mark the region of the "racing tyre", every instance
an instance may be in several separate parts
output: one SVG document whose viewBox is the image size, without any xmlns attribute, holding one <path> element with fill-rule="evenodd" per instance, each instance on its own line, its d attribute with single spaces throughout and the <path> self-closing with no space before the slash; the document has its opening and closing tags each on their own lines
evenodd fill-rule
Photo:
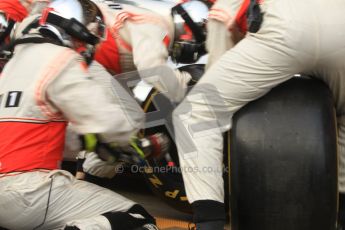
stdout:
<svg viewBox="0 0 345 230">
<path fill-rule="evenodd" d="M 230 140 L 231 152 L 230 160 L 231 190 L 231 230 L 334 230 L 336 223 L 337 201 L 337 169 L 336 124 L 331 91 L 320 81 L 303 77 L 296 77 L 275 88 L 265 96 L 243 107 L 234 117 Z"/>
</svg>

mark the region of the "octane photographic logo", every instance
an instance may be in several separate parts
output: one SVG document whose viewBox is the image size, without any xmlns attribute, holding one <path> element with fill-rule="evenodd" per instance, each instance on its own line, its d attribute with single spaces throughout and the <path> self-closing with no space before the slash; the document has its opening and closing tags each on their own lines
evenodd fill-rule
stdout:
<svg viewBox="0 0 345 230">
<path fill-rule="evenodd" d="M 205 166 L 201 167 L 196 166 L 190 167 L 192 166 L 186 167 L 178 167 L 174 166 L 174 167 L 168 165 L 162 166 L 156 166 L 140 165 L 136 165 L 134 164 L 130 166 L 130 172 L 135 174 L 136 173 L 159 174 L 157 173 L 180 173 L 178 174 L 185 173 L 218 173 L 216 174 L 223 173 L 229 173 L 229 167 L 225 166 L 226 167 L 219 167 L 217 168 L 209 166 Z M 118 173 L 122 173 L 124 171 L 117 171 Z"/>
<path fill-rule="evenodd" d="M 132 89 L 142 80 L 157 88 L 160 92 L 155 95 L 151 100 L 157 110 L 145 113 L 145 129 L 164 125 L 178 147 L 180 154 L 183 153 L 184 158 L 193 158 L 198 156 L 197 144 L 205 138 L 210 138 L 214 135 L 218 136 L 229 129 L 231 116 L 233 112 L 226 109 L 225 102 L 213 85 L 203 83 L 195 85 L 185 98 L 184 97 L 188 88 L 180 89 L 177 88 L 180 84 L 173 69 L 166 65 L 158 67 L 116 75 L 113 81 L 115 92 L 121 100 L 120 102 L 123 109 L 127 114 L 128 120 L 134 127 L 137 127 L 138 112 L 132 104 L 126 102 L 132 101 L 135 96 Z M 168 97 L 183 101 L 179 104 L 168 99 Z M 198 114 L 202 114 L 202 120 L 194 115 L 195 110 Z M 118 81 L 123 88 L 118 90 Z"/>
</svg>

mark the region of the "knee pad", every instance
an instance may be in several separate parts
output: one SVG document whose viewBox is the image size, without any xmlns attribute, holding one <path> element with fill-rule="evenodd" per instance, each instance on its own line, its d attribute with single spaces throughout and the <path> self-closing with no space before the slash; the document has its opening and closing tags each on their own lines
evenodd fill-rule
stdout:
<svg viewBox="0 0 345 230">
<path fill-rule="evenodd" d="M 110 223 L 112 230 L 133 230 L 142 226 L 146 224 L 155 224 L 155 219 L 141 206 L 137 204 L 133 206 L 127 211 L 125 212 L 109 212 L 102 215 L 107 218 Z"/>
</svg>

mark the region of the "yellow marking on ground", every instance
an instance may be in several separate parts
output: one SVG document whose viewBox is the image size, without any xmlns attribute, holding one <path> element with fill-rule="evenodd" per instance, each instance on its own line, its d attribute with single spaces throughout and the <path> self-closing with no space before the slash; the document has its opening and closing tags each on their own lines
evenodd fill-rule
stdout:
<svg viewBox="0 0 345 230">
<path fill-rule="evenodd" d="M 155 218 L 158 226 L 160 230 L 186 230 L 190 229 L 188 228 L 189 226 L 193 228 L 194 224 L 190 222 L 179 220 L 169 218 L 159 217 L 156 216 Z M 225 230 L 231 230 L 229 224 L 227 224 L 224 229 Z"/>
<path fill-rule="evenodd" d="M 180 197 L 180 200 L 183 201 L 188 201 L 187 197 L 185 195 L 184 197 Z"/>
<path fill-rule="evenodd" d="M 173 219 L 158 217 L 156 217 L 157 225 L 160 229 L 161 230 L 188 230 L 188 224 L 190 224 L 189 222 Z"/>
</svg>

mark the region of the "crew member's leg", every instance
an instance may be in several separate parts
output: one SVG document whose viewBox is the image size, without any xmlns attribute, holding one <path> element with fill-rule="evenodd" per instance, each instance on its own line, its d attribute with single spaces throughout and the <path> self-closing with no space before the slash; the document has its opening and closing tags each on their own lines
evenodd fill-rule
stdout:
<svg viewBox="0 0 345 230">
<path fill-rule="evenodd" d="M 224 222 L 224 199 L 222 174 L 223 142 L 222 133 L 231 128 L 231 118 L 233 114 L 247 103 L 261 97 L 274 87 L 292 77 L 292 75 L 312 67 L 316 51 L 310 38 L 315 34 L 315 26 L 311 24 L 303 24 L 305 15 L 292 11 L 291 7 L 301 9 L 306 7 L 305 3 L 289 2 L 277 0 L 267 11 L 263 25 L 259 32 L 248 36 L 226 54 L 210 68 L 182 103 L 174 112 L 174 120 L 175 134 L 184 181 L 188 198 L 194 210 L 194 221 L 198 224 L 204 222 L 215 222 L 214 227 L 205 227 L 205 229 L 221 229 L 222 222 Z M 299 44 L 302 39 L 311 41 L 307 44 Z"/>
<path fill-rule="evenodd" d="M 0 222 L 3 227 L 11 229 L 49 229 L 64 228 L 67 224 L 81 229 L 90 229 L 89 227 L 95 227 L 93 229 L 115 230 L 113 229 L 129 230 L 134 229 L 148 223 L 154 223 L 154 219 L 139 205 L 119 195 L 112 191 L 84 181 L 76 180 L 72 175 L 65 171 L 56 170 L 51 172 L 33 172 L 25 173 L 15 176 L 9 176 L 0 179 L 1 192 L 0 195 L 0 205 L 6 212 L 0 212 Z"/>
</svg>

